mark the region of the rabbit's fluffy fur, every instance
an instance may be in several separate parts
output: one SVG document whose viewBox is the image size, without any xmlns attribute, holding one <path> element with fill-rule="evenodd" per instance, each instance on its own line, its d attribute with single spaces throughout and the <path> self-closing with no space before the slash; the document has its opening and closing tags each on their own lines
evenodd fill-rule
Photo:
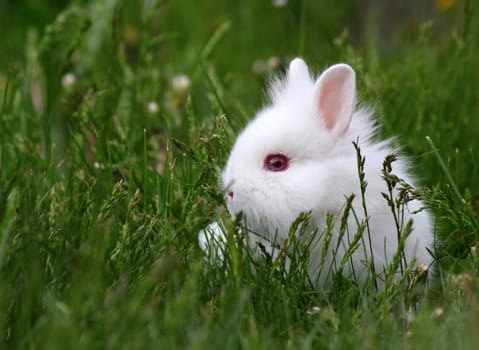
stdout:
<svg viewBox="0 0 479 350">
<path fill-rule="evenodd" d="M 284 79 L 273 81 L 270 88 L 271 105 L 262 109 L 237 138 L 222 176 L 228 210 L 234 217 L 240 213 L 248 230 L 255 233 L 247 233 L 253 246 L 259 239 L 264 244 L 274 241 L 281 243 L 287 236 L 291 224 L 302 212 L 311 212 L 310 232 L 317 228 L 320 234 L 325 228 L 327 213 L 334 214 L 335 221 L 331 250 L 338 245 L 340 221 L 347 197 L 356 194 L 352 204 L 356 216 L 351 213 L 348 218 L 348 228 L 336 254 L 331 251 L 320 274 L 318 268 L 322 247 L 321 240 L 314 245 L 310 253 L 309 272 L 312 279 L 318 280 L 318 287 L 323 287 L 330 282 L 325 272 L 340 261 L 348 248 L 348 244 L 358 229 L 358 223 L 366 220 L 361 202 L 361 194 L 356 152 L 352 141 L 357 141 L 365 160 L 364 170 L 367 186 L 365 195 L 375 268 L 379 274 L 389 266 L 397 250 L 398 242 L 396 226 L 391 210 L 381 193 L 387 191 L 387 186 L 381 174 L 385 157 L 393 153 L 399 156 L 393 164 L 393 173 L 413 186 L 415 182 L 409 171 L 407 162 L 392 145 L 391 140 L 379 141 L 374 140 L 377 128 L 370 109 L 356 109 L 355 71 L 346 64 L 333 65 L 316 79 L 312 78 L 304 61 L 296 57 L 291 63 Z M 410 200 L 405 207 L 403 223 L 413 220 L 413 231 L 407 239 L 403 250 L 408 263 L 431 265 L 433 260 L 430 252 L 434 244 L 432 217 L 419 200 Z M 362 246 L 354 252 L 344 272 L 363 280 L 367 277 L 367 264 L 371 259 L 366 230 Z M 207 245 L 221 245 L 222 233 L 217 223 L 213 223 L 210 227 L 200 233 L 200 245 L 206 251 Z M 266 156 L 276 154 L 284 156 L 288 163 L 286 169 L 271 171 L 265 164 Z"/>
</svg>

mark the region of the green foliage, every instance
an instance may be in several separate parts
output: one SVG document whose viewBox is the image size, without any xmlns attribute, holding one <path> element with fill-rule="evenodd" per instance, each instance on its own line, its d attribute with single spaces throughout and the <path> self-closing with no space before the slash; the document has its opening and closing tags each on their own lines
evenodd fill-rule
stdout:
<svg viewBox="0 0 479 350">
<path fill-rule="evenodd" d="M 0 57 L 0 349 L 168 348 L 227 349 L 446 348 L 477 349 L 479 345 L 478 215 L 479 85 L 479 7 L 472 1 L 454 2 L 448 13 L 440 0 L 435 8 L 414 7 L 416 11 L 387 22 L 388 7 L 372 0 L 367 7 L 354 1 L 290 1 L 283 7 L 272 6 L 275 1 L 168 1 L 74 0 L 70 1 L 3 1 L 0 6 L 3 35 Z M 347 61 L 357 69 L 360 101 L 375 103 L 385 136 L 397 135 L 416 167 L 424 188 L 412 189 L 394 177 L 394 158 L 384 160 L 385 198 L 397 220 L 398 240 L 407 236 L 411 225 L 398 220 L 406 202 L 392 196 L 395 185 L 406 196 L 425 198 L 437 217 L 437 279 L 425 283 L 422 271 L 408 271 L 400 281 L 393 280 L 394 270 L 387 272 L 384 287 L 358 284 L 337 273 L 331 288 L 316 291 L 306 276 L 309 238 L 292 235 L 278 249 L 279 259 L 264 251 L 263 259 L 253 259 L 245 241 L 225 212 L 218 176 L 237 133 L 260 106 L 268 74 L 280 73 L 290 58 L 300 54 L 319 68 L 335 61 Z M 198 231 L 221 216 L 229 239 L 223 264 L 209 264 L 197 244 Z M 367 221 L 350 246 L 349 256 L 368 235 Z M 290 233 L 307 226 L 307 214 L 296 221 Z M 351 209 L 351 200 L 346 201 L 341 233 Z M 330 229 L 314 233 L 329 243 Z M 393 263 L 405 268 L 399 251 Z M 358 148 L 359 176 L 363 159 Z"/>
</svg>

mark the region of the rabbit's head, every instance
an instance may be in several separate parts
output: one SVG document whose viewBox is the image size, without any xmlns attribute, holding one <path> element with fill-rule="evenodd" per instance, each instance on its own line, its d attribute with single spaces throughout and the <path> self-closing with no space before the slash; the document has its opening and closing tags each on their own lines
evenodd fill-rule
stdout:
<svg viewBox="0 0 479 350">
<path fill-rule="evenodd" d="M 238 137 L 233 148 L 222 176 L 228 209 L 234 216 L 242 212 L 248 228 L 263 235 L 286 234 L 291 224 L 301 212 L 313 211 L 314 213 L 338 212 L 344 202 L 344 193 L 358 182 L 355 164 L 343 164 L 345 154 L 350 155 L 352 150 L 351 135 L 348 131 L 355 106 L 356 90 L 354 69 L 345 64 L 337 64 L 327 69 L 315 80 L 311 77 L 307 67 L 303 60 L 296 58 L 291 62 L 285 78 L 274 82 L 270 88 L 271 104 L 260 111 Z"/>
</svg>

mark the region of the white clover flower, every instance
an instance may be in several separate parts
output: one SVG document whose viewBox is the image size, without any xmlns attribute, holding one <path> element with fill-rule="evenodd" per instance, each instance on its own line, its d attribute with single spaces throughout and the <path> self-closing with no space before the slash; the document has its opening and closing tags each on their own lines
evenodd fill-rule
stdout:
<svg viewBox="0 0 479 350">
<path fill-rule="evenodd" d="M 148 103 L 147 108 L 148 113 L 153 115 L 158 113 L 159 109 L 159 108 L 158 104 L 154 101 L 152 101 Z"/>
<path fill-rule="evenodd" d="M 76 83 L 76 77 L 73 73 L 69 72 L 64 75 L 63 76 L 61 82 L 62 85 L 65 90 L 71 90 L 74 86 Z"/>
<path fill-rule="evenodd" d="M 269 58 L 267 62 L 267 66 L 269 70 L 273 71 L 279 68 L 281 64 L 281 60 L 276 56 L 273 56 Z"/>
<path fill-rule="evenodd" d="M 179 74 L 175 76 L 174 76 L 172 80 L 172 84 L 174 92 L 180 94 L 182 94 L 186 92 L 189 88 L 191 84 L 190 80 L 188 76 L 184 74 Z"/>
<path fill-rule="evenodd" d="M 286 0 L 272 0 L 272 5 L 277 8 L 283 7 L 287 5 L 288 1 Z"/>
<path fill-rule="evenodd" d="M 434 314 L 436 317 L 440 317 L 444 312 L 443 308 L 442 307 L 438 307 L 434 310 Z"/>
<path fill-rule="evenodd" d="M 321 312 L 321 308 L 318 306 L 313 306 L 311 309 L 306 311 L 306 313 L 310 315 L 319 314 Z"/>
<path fill-rule="evenodd" d="M 420 263 L 417 268 L 417 271 L 422 274 L 427 272 L 429 267 L 428 266 L 428 265 L 421 263 Z"/>
<path fill-rule="evenodd" d="M 100 163 L 96 161 L 93 163 L 93 167 L 96 169 L 101 169 L 101 170 L 105 169 L 105 165 L 102 163 Z"/>
</svg>

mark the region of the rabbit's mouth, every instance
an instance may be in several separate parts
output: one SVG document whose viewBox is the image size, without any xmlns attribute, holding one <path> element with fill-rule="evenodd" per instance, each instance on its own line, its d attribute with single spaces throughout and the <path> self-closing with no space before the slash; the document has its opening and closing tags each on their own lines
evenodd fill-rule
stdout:
<svg viewBox="0 0 479 350">
<path fill-rule="evenodd" d="M 231 187 L 225 189 L 226 204 L 229 212 L 235 219 L 241 216 L 241 222 L 250 230 L 264 237 L 265 235 L 269 236 L 271 227 L 277 228 L 277 223 L 279 220 L 270 211 L 270 205 L 268 205 L 268 201 L 263 191 L 257 188 L 239 189 L 234 189 Z"/>
<path fill-rule="evenodd" d="M 250 187 L 247 191 L 243 190 L 235 189 L 232 187 L 230 187 L 225 190 L 225 195 L 227 207 L 231 214 L 237 215 L 241 212 L 245 215 L 251 216 L 255 215 L 255 212 L 259 210 L 261 211 L 261 204 L 265 202 L 261 199 L 262 196 L 259 190 Z"/>
</svg>

